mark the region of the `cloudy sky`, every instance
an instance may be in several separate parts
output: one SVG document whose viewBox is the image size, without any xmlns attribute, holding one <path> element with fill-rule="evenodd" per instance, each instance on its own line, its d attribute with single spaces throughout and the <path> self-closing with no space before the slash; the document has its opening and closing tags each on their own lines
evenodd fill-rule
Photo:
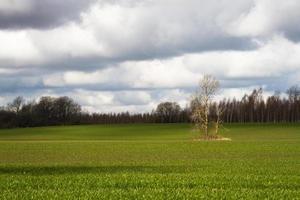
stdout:
<svg viewBox="0 0 300 200">
<path fill-rule="evenodd" d="M 300 83 L 300 0 L 125 0 L 0 0 L 0 105 L 3 105 L 19 94 L 29 100 L 45 95 L 57 96 L 68 95 L 81 104 L 85 110 L 101 112 L 120 111 L 142 112 L 149 111 L 162 101 L 177 101 L 184 107 L 202 74 L 212 74 L 222 81 L 222 95 L 238 97 L 256 87 L 263 87 L 266 92 L 277 90 L 285 91 L 287 87 Z"/>
</svg>

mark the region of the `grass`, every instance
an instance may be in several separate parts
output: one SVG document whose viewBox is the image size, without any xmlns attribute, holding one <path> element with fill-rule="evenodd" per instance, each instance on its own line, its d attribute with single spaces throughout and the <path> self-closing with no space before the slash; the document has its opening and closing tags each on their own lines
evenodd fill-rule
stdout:
<svg viewBox="0 0 300 200">
<path fill-rule="evenodd" d="M 187 124 L 158 124 L 152 125 L 137 124 L 133 125 L 66 126 L 62 127 L 50 127 L 0 130 L 0 199 L 214 199 L 300 199 L 300 124 L 261 125 L 257 124 L 237 125 L 227 125 L 223 133 L 224 137 L 229 137 L 233 141 L 207 141 L 197 142 L 193 141 L 197 133 L 192 131 L 192 127 Z"/>
</svg>

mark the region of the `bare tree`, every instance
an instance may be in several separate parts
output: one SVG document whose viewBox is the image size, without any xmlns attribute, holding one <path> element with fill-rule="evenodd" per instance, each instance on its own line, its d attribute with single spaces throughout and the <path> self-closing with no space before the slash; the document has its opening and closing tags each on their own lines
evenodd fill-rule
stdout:
<svg viewBox="0 0 300 200">
<path fill-rule="evenodd" d="M 204 75 L 202 79 L 200 80 L 198 88 L 196 92 L 193 97 L 191 104 L 192 112 L 192 119 L 198 128 L 199 128 L 203 130 L 206 137 L 208 137 L 209 133 L 208 134 L 209 122 L 209 109 L 212 102 L 215 96 L 219 89 L 220 85 L 218 80 L 214 77 L 210 75 Z"/>
<path fill-rule="evenodd" d="M 295 86 L 290 87 L 286 92 L 290 100 L 290 101 L 294 101 L 294 102 L 298 100 L 300 100 L 300 87 L 297 85 L 293 85 Z"/>
<path fill-rule="evenodd" d="M 18 114 L 22 107 L 25 101 L 23 97 L 20 96 L 16 97 L 13 101 L 13 102 L 8 104 L 8 109 L 12 111 L 13 112 L 17 113 Z"/>
<path fill-rule="evenodd" d="M 218 103 L 220 104 L 216 106 L 216 115 L 215 130 L 215 135 L 218 135 L 218 132 L 223 123 L 222 117 L 224 113 L 226 107 L 224 106 L 227 106 L 223 103 Z"/>
</svg>

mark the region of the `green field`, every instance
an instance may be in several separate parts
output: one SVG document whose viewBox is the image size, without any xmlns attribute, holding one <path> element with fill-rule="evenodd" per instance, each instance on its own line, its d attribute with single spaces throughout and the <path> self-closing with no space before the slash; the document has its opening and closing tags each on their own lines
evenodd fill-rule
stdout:
<svg viewBox="0 0 300 200">
<path fill-rule="evenodd" d="M 287 125 L 227 125 L 222 134 L 233 141 L 193 141 L 196 135 L 191 126 L 187 124 L 137 125 L 129 125 L 72 126 L 16 129 L 0 130 L 0 199 L 7 199 L 212 199 L 300 199 L 300 125 L 291 124 Z"/>
</svg>

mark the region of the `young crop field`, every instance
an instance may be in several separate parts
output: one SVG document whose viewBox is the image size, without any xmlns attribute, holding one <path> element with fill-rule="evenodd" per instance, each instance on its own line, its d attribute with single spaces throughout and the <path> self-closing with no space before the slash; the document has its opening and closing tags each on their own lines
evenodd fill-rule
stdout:
<svg viewBox="0 0 300 200">
<path fill-rule="evenodd" d="M 300 199 L 300 124 L 281 124 L 273 125 L 269 124 L 225 125 L 226 129 L 222 129 L 222 136 L 233 139 L 229 141 L 195 141 L 197 134 L 191 125 L 185 124 L 133 124 L 127 125 L 68 126 L 18 129 L 6 129 L 0 130 L 0 199 L 215 199 Z"/>
</svg>

